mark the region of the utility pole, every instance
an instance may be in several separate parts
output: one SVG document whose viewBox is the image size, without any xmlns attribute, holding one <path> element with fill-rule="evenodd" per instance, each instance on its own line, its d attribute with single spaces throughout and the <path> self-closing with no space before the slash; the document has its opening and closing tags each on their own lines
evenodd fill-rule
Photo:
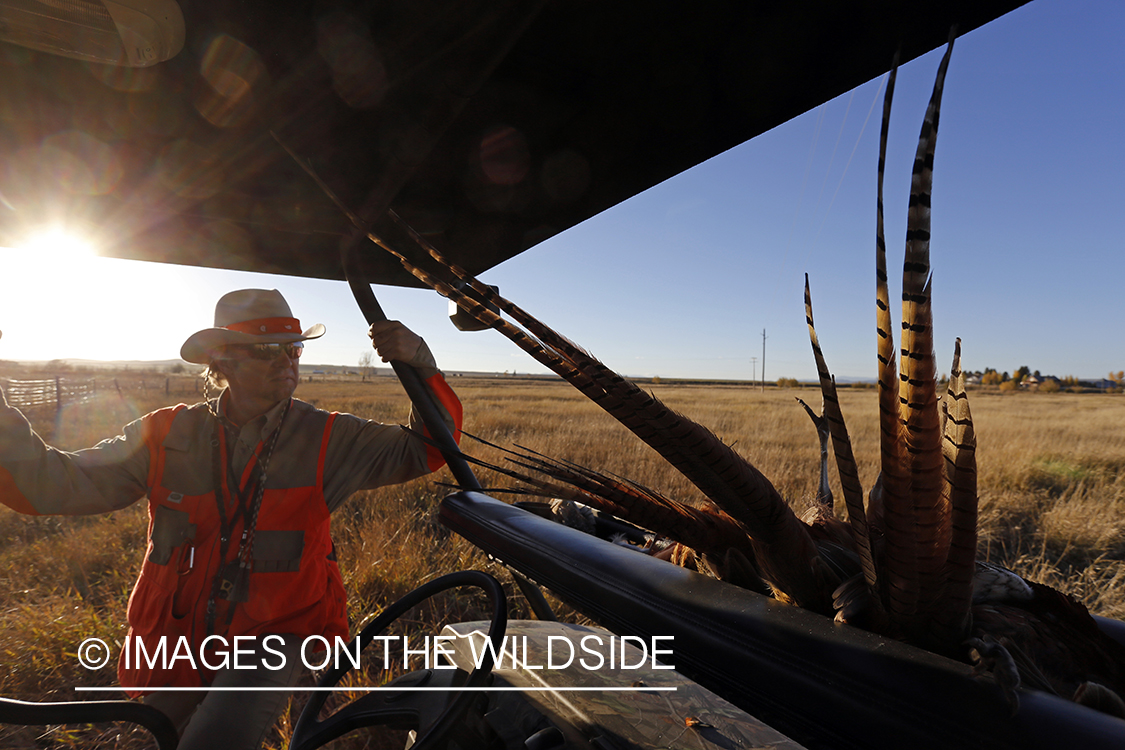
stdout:
<svg viewBox="0 0 1125 750">
<path fill-rule="evenodd" d="M 765 364 L 766 360 L 765 353 L 765 344 L 767 336 L 766 335 L 766 330 L 764 327 L 762 334 L 763 343 L 762 350 L 762 355 L 763 365 L 761 387 L 761 392 L 765 393 L 764 392 L 765 374 Z"/>
<path fill-rule="evenodd" d="M 756 363 L 757 357 L 751 357 L 752 363 L 752 382 L 757 381 L 756 368 Z"/>
</svg>

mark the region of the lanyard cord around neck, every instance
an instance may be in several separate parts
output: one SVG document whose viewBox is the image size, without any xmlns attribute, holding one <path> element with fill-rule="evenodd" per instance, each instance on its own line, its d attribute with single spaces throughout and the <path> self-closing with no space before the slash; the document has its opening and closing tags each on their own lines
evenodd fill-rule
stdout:
<svg viewBox="0 0 1125 750">
<path fill-rule="evenodd" d="M 232 440 L 236 439 L 233 424 L 216 413 L 212 438 L 213 458 L 214 492 L 220 524 L 220 565 L 213 579 L 206 614 L 208 635 L 214 634 L 214 626 L 217 615 L 217 601 L 227 572 L 226 557 L 234 526 L 240 515 L 245 519 L 237 556 L 238 567 L 226 598 L 232 605 L 230 612 L 233 617 L 233 603 L 247 601 L 249 593 L 249 574 L 251 570 L 255 530 L 267 479 L 266 471 L 275 448 L 284 422 L 292 403 L 289 398 L 273 432 L 251 459 L 250 475 L 245 483 L 230 484 L 231 474 L 227 469 L 229 453 L 226 446 L 225 432 L 230 432 Z M 228 491 L 237 497 L 237 507 L 228 519 L 228 508 L 235 504 L 228 499 Z"/>
</svg>

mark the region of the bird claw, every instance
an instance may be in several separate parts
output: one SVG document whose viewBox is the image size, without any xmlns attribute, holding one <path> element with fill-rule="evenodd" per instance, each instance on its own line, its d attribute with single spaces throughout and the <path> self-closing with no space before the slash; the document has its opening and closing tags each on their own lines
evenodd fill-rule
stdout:
<svg viewBox="0 0 1125 750">
<path fill-rule="evenodd" d="M 1018 713 L 1020 705 L 1018 690 L 1020 683 L 1019 670 L 1012 655 L 1002 642 L 997 641 L 987 634 L 982 638 L 970 638 L 964 643 L 969 647 L 974 666 L 973 673 L 976 678 L 990 673 L 999 687 L 1013 717 Z"/>
</svg>

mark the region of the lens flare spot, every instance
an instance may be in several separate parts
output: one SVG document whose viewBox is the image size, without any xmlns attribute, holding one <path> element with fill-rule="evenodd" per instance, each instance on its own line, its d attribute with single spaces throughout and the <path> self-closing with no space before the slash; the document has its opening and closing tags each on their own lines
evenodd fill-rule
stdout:
<svg viewBox="0 0 1125 750">
<path fill-rule="evenodd" d="M 69 192 L 77 194 L 103 195 L 112 191 L 122 179 L 124 170 L 113 149 L 106 144 L 82 131 L 64 131 L 45 138 L 40 149 L 40 169 L 52 174 L 56 181 Z"/>
<path fill-rule="evenodd" d="M 526 139 L 520 131 L 510 126 L 502 126 L 489 130 L 482 139 L 479 153 L 482 172 L 488 181 L 497 185 L 515 185 L 523 181 L 529 171 L 530 163 L 530 154 Z"/>
<path fill-rule="evenodd" d="M 40 169 L 41 162 L 39 145 L 35 144 L 16 151 L 0 163 L 0 174 L 2 178 L 0 189 L 4 192 L 6 204 L 13 210 L 23 210 L 34 202 L 34 196 L 43 190 L 45 178 Z"/>
<path fill-rule="evenodd" d="M 219 127 L 234 127 L 246 123 L 257 109 L 255 91 L 268 81 L 268 72 L 259 55 L 251 48 L 240 41 L 226 34 L 220 34 L 211 40 L 203 56 L 200 67 L 202 81 L 196 92 L 194 104 L 198 112 L 211 123 Z"/>
<path fill-rule="evenodd" d="M 370 109 L 380 104 L 387 89 L 387 74 L 382 60 L 365 24 L 355 17 L 342 13 L 334 13 L 321 18 L 317 23 L 317 49 L 332 71 L 333 88 L 337 95 L 349 106 L 355 109 Z"/>
</svg>

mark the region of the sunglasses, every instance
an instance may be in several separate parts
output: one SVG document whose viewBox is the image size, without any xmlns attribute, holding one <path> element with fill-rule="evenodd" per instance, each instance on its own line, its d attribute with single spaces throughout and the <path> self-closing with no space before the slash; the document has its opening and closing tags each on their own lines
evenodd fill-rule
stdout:
<svg viewBox="0 0 1125 750">
<path fill-rule="evenodd" d="M 292 361 L 299 358 L 303 350 L 303 342 L 287 343 L 236 344 L 225 347 L 225 353 L 238 355 L 243 358 L 267 361 L 273 361 L 283 354 Z"/>
</svg>

